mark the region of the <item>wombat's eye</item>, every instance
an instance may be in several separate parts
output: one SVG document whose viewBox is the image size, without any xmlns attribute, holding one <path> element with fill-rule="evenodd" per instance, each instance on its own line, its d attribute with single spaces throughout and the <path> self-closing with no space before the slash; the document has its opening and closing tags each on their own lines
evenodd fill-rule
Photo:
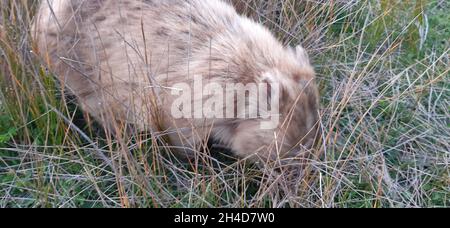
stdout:
<svg viewBox="0 0 450 228">
<path fill-rule="evenodd" d="M 298 84 L 301 88 L 306 88 L 311 82 L 304 80 L 300 80 L 299 79 Z"/>
</svg>

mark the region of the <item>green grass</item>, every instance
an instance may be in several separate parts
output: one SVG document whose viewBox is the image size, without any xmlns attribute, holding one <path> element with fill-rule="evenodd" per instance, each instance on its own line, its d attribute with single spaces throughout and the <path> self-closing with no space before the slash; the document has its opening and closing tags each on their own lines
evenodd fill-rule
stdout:
<svg viewBox="0 0 450 228">
<path fill-rule="evenodd" d="M 241 12 L 266 25 L 287 45 L 305 44 L 317 70 L 321 93 L 323 140 L 309 159 L 303 176 L 295 190 L 285 188 L 283 180 L 274 181 L 262 171 L 242 161 L 206 156 L 193 164 L 178 160 L 157 146 L 155 137 L 144 133 L 120 138 L 112 137 L 80 110 L 74 99 L 62 94 L 54 77 L 33 53 L 33 45 L 28 32 L 37 1 L 0 1 L 0 23 L 5 28 L 0 43 L 0 207 L 435 207 L 450 207 L 450 79 L 449 75 L 450 21 L 450 4 L 441 0 L 390 1 L 382 0 L 340 1 L 248 0 L 233 1 Z"/>
</svg>

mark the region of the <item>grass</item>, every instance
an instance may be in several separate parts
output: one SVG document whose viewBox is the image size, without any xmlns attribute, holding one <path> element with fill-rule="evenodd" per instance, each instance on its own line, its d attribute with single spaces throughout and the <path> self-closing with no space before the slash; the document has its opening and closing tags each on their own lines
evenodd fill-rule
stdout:
<svg viewBox="0 0 450 228">
<path fill-rule="evenodd" d="M 240 160 L 222 159 L 206 154 L 196 161 L 190 163 L 181 161 L 160 149 L 155 142 L 157 136 L 143 133 L 120 138 L 112 137 L 80 110 L 74 98 L 60 94 L 57 81 L 34 54 L 29 28 L 37 3 L 31 0 L 15 1 L 0 1 L 0 23 L 3 27 L 0 42 L 0 207 L 335 207 L 450 207 L 450 79 L 449 74 L 450 22 L 450 6 L 447 1 L 435 0 L 390 1 L 382 0 L 322 1 L 268 0 L 233 0 L 238 10 L 268 27 L 287 45 L 305 44 L 318 73 L 322 100 L 321 121 L 322 139 L 305 166 L 304 175 L 293 190 L 286 190 L 284 179 L 269 179 L 266 173 Z"/>
</svg>

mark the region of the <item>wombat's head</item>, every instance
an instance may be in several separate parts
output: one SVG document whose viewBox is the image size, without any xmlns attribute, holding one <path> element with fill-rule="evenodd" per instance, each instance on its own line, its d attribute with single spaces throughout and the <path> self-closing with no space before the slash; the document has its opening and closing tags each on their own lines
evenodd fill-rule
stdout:
<svg viewBox="0 0 450 228">
<path fill-rule="evenodd" d="M 259 162 L 268 162 L 280 159 L 288 159 L 299 156 L 313 147 L 315 142 L 319 137 L 319 95 L 314 71 L 309 62 L 308 56 L 302 47 L 297 47 L 296 50 L 290 50 L 286 51 L 284 59 L 261 75 L 260 81 L 268 83 L 267 98 L 268 113 L 261 109 L 261 103 L 264 99 L 258 101 L 259 118 L 253 119 L 242 120 L 235 129 L 233 143 L 232 147 L 238 155 L 245 157 L 255 156 Z M 268 118 L 262 114 L 267 114 L 272 115 Z"/>
</svg>

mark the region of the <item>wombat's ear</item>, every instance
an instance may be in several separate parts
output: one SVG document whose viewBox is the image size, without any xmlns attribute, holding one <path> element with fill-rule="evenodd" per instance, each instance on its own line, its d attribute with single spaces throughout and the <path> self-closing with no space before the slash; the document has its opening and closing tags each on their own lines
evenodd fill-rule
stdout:
<svg viewBox="0 0 450 228">
<path fill-rule="evenodd" d="M 310 64 L 309 57 L 309 56 L 306 50 L 300 45 L 298 45 L 295 49 L 295 53 L 298 61 L 303 64 Z"/>
</svg>

